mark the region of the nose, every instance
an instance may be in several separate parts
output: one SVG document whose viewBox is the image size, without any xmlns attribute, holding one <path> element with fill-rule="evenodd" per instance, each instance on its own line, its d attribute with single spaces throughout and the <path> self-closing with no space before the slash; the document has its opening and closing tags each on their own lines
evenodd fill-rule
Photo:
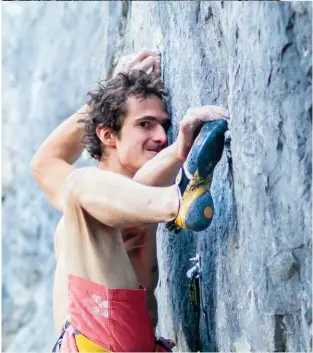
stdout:
<svg viewBox="0 0 313 353">
<path fill-rule="evenodd" d="M 153 138 L 153 142 L 158 144 L 162 146 L 163 147 L 167 145 L 167 135 L 162 125 L 158 125 L 155 130 L 154 133 Z"/>
</svg>

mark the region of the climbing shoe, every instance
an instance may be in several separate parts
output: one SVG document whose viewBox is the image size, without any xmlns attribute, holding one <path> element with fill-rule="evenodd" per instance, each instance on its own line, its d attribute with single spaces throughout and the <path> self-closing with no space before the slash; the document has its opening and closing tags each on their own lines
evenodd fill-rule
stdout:
<svg viewBox="0 0 313 353">
<path fill-rule="evenodd" d="M 204 124 L 190 151 L 186 160 L 177 177 L 176 182 L 180 195 L 180 207 L 176 219 L 166 224 L 166 227 L 170 230 L 174 230 L 177 234 L 182 228 L 194 231 L 201 231 L 210 226 L 214 213 L 214 203 L 210 192 L 210 188 L 213 176 L 213 172 L 222 155 L 224 146 L 224 134 L 227 129 L 227 121 L 220 119 Z"/>
</svg>

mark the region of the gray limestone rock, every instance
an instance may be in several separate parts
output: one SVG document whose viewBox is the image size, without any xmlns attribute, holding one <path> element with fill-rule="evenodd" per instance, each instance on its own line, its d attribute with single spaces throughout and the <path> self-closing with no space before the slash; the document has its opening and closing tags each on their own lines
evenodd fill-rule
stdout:
<svg viewBox="0 0 313 353">
<path fill-rule="evenodd" d="M 149 1 L 121 2 L 6 2 L 3 6 L 3 159 L 3 279 L 2 292 L 3 314 L 3 347 L 5 351 L 50 351 L 55 339 L 52 323 L 53 233 L 59 214 L 54 212 L 30 176 L 29 161 L 39 145 L 55 126 L 84 102 L 86 92 L 94 87 L 94 81 L 111 76 L 113 66 L 122 54 L 136 51 L 143 47 L 158 47 L 162 55 L 163 79 L 170 92 L 169 103 L 173 125 L 170 138 L 174 141 L 178 132 L 178 124 L 188 108 L 209 104 L 226 106 L 230 111 L 228 147 L 215 171 L 211 188 L 217 212 L 209 229 L 199 233 L 184 231 L 176 235 L 160 225 L 157 238 L 160 279 L 157 290 L 159 313 L 158 333 L 176 341 L 178 351 L 193 351 L 198 339 L 201 351 L 312 351 L 312 242 L 311 238 L 312 120 L 312 8 L 311 2 Z M 201 259 L 201 304 L 199 320 L 195 315 L 189 297 L 187 272 L 191 265 L 190 259 L 198 253 Z"/>
</svg>

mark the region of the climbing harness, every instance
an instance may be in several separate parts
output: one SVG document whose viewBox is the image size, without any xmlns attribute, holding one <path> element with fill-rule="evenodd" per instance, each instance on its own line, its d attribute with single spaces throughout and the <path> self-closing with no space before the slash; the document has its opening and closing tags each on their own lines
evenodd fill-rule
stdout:
<svg viewBox="0 0 313 353">
<path fill-rule="evenodd" d="M 64 336 L 65 332 L 69 326 L 70 324 L 68 320 L 66 320 L 63 326 L 61 334 L 53 348 L 52 352 L 56 352 L 60 351 Z"/>
</svg>

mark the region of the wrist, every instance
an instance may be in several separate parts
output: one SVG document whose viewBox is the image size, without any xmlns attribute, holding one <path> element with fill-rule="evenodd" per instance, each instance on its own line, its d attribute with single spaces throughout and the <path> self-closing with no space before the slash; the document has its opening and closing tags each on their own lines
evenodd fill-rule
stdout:
<svg viewBox="0 0 313 353">
<path fill-rule="evenodd" d="M 181 143 L 178 138 L 172 145 L 173 147 L 173 151 L 174 159 L 178 162 L 184 162 L 187 158 L 189 151 L 188 151 L 182 147 L 182 143 Z"/>
</svg>

